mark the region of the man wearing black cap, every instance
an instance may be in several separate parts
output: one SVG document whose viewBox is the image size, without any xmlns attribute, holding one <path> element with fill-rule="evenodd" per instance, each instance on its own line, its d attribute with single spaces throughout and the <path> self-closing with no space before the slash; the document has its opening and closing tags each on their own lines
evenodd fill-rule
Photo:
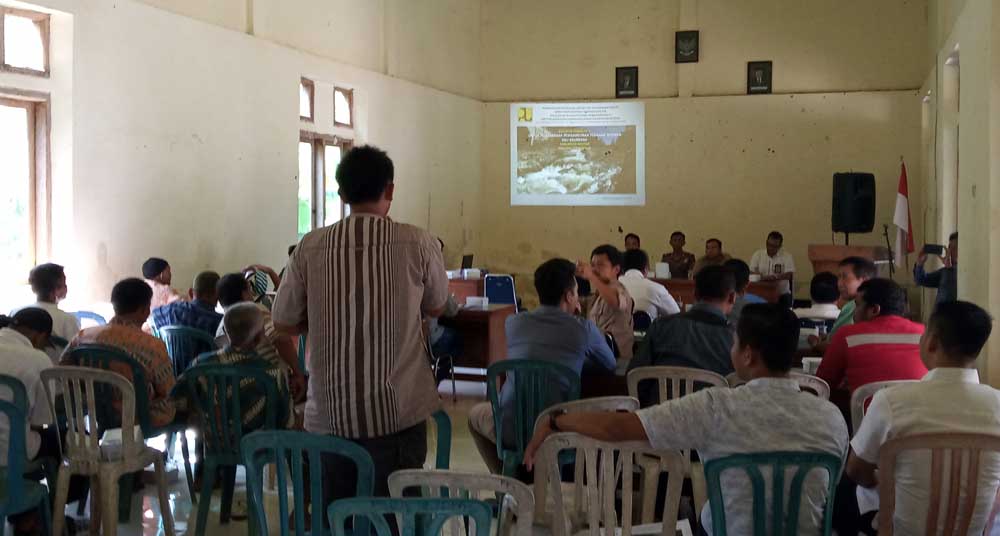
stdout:
<svg viewBox="0 0 1000 536">
<path fill-rule="evenodd" d="M 171 268 L 168 262 L 162 258 L 152 257 L 144 262 L 142 266 L 142 272 L 147 284 L 153 289 L 153 297 L 150 308 L 154 309 L 173 302 L 185 299 L 183 295 L 175 289 L 170 286 L 172 278 Z"/>
</svg>

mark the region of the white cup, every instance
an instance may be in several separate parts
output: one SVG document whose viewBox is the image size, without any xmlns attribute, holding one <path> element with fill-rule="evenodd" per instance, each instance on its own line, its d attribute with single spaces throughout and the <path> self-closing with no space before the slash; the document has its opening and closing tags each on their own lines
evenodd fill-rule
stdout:
<svg viewBox="0 0 1000 536">
<path fill-rule="evenodd" d="M 749 281 L 752 282 L 757 282 L 761 281 L 761 275 L 757 274 L 750 274 L 749 277 Z"/>
<path fill-rule="evenodd" d="M 803 357 L 803 369 L 805 373 L 810 374 L 814 374 L 818 371 L 822 358 L 820 357 Z"/>
</svg>

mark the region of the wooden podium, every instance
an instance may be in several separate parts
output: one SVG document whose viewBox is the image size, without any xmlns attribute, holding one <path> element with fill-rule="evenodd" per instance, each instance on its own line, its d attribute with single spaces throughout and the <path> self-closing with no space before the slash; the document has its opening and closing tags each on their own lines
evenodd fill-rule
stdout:
<svg viewBox="0 0 1000 536">
<path fill-rule="evenodd" d="M 876 263 L 880 273 L 889 265 L 890 257 L 888 248 L 881 246 L 856 246 L 825 244 L 809 244 L 808 249 L 808 255 L 815 273 L 826 272 L 837 273 L 840 261 L 847 257 L 856 256 L 869 259 Z"/>
</svg>

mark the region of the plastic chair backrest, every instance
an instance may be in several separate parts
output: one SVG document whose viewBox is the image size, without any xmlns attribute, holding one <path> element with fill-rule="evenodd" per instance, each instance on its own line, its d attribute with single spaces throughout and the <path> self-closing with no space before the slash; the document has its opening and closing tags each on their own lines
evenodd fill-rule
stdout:
<svg viewBox="0 0 1000 536">
<path fill-rule="evenodd" d="M 333 454 L 348 458 L 355 464 L 358 476 L 355 492 L 358 497 L 371 496 L 374 484 L 374 463 L 368 452 L 353 442 L 336 437 L 296 431 L 267 430 L 250 433 L 242 439 L 240 448 L 242 461 L 246 469 L 248 496 L 260 534 L 269 534 L 263 491 L 263 470 L 266 465 L 277 462 L 278 518 L 281 536 L 286 536 L 293 533 L 297 536 L 308 534 L 315 536 L 325 536 L 330 533 L 322 525 L 322 513 L 325 509 L 322 490 L 324 477 L 320 460 L 323 454 Z M 307 470 L 310 489 L 310 511 L 314 513 L 311 519 L 315 526 L 307 528 L 305 520 L 305 494 L 304 485 Z M 289 523 L 289 490 L 291 491 L 294 510 L 293 527 Z M 288 486 L 289 478 L 292 486 Z"/>
<path fill-rule="evenodd" d="M 867 409 L 867 406 L 873 396 L 882 389 L 902 384 L 911 383 L 918 380 L 891 380 L 893 381 L 874 382 L 862 385 L 855 389 L 852 394 L 850 406 L 851 410 L 851 418 L 852 430 L 856 433 L 860 427 Z"/>
<path fill-rule="evenodd" d="M 628 372 L 627 381 L 629 395 L 638 399 L 645 405 L 651 405 L 640 394 L 639 386 L 642 382 L 656 380 L 658 397 L 657 401 L 648 401 L 654 404 L 679 398 L 705 387 L 728 387 L 728 383 L 725 377 L 710 371 L 686 367 L 666 366 L 645 366 L 636 368 Z"/>
<path fill-rule="evenodd" d="M 149 386 L 144 369 L 135 359 L 119 349 L 104 345 L 88 344 L 78 346 L 67 352 L 63 358 L 68 360 L 70 365 L 111 371 L 131 380 L 134 403 L 134 413 L 129 412 L 129 418 L 137 420 L 146 438 L 157 435 L 153 429 L 150 416 Z M 112 404 L 101 404 L 97 409 L 97 423 L 100 431 L 110 428 L 117 428 L 121 426 L 120 413 L 114 409 Z M 102 384 L 97 386 L 97 398 L 103 401 L 116 400 L 117 392 Z"/>
<path fill-rule="evenodd" d="M 593 412 L 635 411 L 640 408 L 639 400 L 634 397 L 627 396 L 607 396 L 601 397 L 587 398 L 555 404 L 544 410 L 537 418 L 535 422 L 536 429 L 543 422 L 548 419 L 550 414 L 557 411 L 562 413 Z"/>
<path fill-rule="evenodd" d="M 449 469 L 450 463 L 451 444 L 452 436 L 452 424 L 450 418 L 446 412 L 442 410 L 437 410 L 431 417 L 435 424 L 436 432 L 436 444 L 435 469 Z"/>
<path fill-rule="evenodd" d="M 800 452 L 767 452 L 734 455 L 707 461 L 704 466 L 714 535 L 727 536 L 726 516 L 721 477 L 724 471 L 739 471 L 747 475 L 752 490 L 753 504 L 753 536 L 793 536 L 798 534 L 798 523 L 806 478 L 813 469 L 825 470 L 828 478 L 826 501 L 823 520 L 822 535 L 831 535 L 834 496 L 842 465 L 840 457 L 826 453 Z M 761 469 L 765 467 L 770 469 L 770 495 Z M 788 469 L 795 469 L 786 496 L 785 479 Z M 771 505 L 765 504 L 768 494 L 771 498 Z"/>
<path fill-rule="evenodd" d="M 533 433 L 533 427 L 536 419 L 543 410 L 554 404 L 579 398 L 580 390 L 580 377 L 569 367 L 550 361 L 527 359 L 510 359 L 493 363 L 487 370 L 487 395 L 491 403 L 496 431 L 498 454 L 502 460 L 505 450 L 510 450 L 519 455 L 523 453 Z M 514 384 L 513 408 L 514 438 L 503 437 L 503 417 L 499 399 L 498 378 L 507 373 L 506 381 Z M 566 392 L 561 392 L 556 386 L 566 387 Z M 505 444 L 513 445 L 512 449 L 504 448 Z"/>
<path fill-rule="evenodd" d="M 358 531 L 358 520 L 366 520 L 371 523 L 377 536 L 415 536 L 419 534 L 430 535 L 440 535 L 445 524 L 449 519 L 466 517 L 472 520 L 476 536 L 489 536 L 491 528 L 491 508 L 487 502 L 470 499 L 383 498 L 351 498 L 336 501 L 329 506 L 328 517 L 335 536 L 344 536 L 368 533 Z M 394 532 L 384 516 L 395 514 L 399 530 Z M 351 518 L 356 518 L 354 530 L 345 529 L 345 522 Z"/>
<path fill-rule="evenodd" d="M 511 275 L 497 274 L 486 274 L 484 282 L 484 292 L 490 304 L 512 304 L 516 305 L 516 295 L 513 277 Z"/>
<path fill-rule="evenodd" d="M 926 534 L 971 534 L 970 526 L 975 509 L 981 472 L 983 451 L 990 451 L 1000 455 L 1000 437 L 986 434 L 952 433 L 914 435 L 893 439 L 883 444 L 879 451 L 879 498 L 878 529 L 881 536 L 892 536 L 896 493 L 895 469 L 898 458 L 903 451 L 914 450 L 930 450 L 930 474 L 929 499 L 926 506 L 927 516 L 925 522 Z M 997 505 L 994 501 L 995 497 L 988 497 L 993 506 L 987 524 L 991 530 L 997 514 Z M 961 474 L 966 475 L 965 482 L 961 482 Z M 976 474 L 976 479 L 967 477 Z M 938 530 L 943 522 L 943 531 Z M 988 529 L 984 534 L 993 534 Z"/>
<path fill-rule="evenodd" d="M 24 480 L 23 475 L 26 462 L 26 420 L 28 411 L 26 389 L 20 380 L 12 376 L 0 375 L 0 386 L 10 389 L 10 396 L 0 395 L 0 420 L 6 420 L 8 425 L 7 445 L 6 456 L 7 462 L 5 467 L 6 473 L 3 485 L 4 493 L 0 495 L 0 512 L 9 513 L 19 512 L 20 501 L 25 495 L 23 488 Z"/>
<path fill-rule="evenodd" d="M 107 323 L 106 319 L 101 315 L 94 312 L 88 311 L 79 311 L 71 313 L 71 314 L 76 317 L 78 321 L 82 324 L 85 320 L 93 322 L 97 325 L 106 325 Z"/>
<path fill-rule="evenodd" d="M 801 389 L 817 396 L 823 399 L 829 400 L 831 390 L 829 384 L 824 380 L 815 376 L 807 374 L 795 372 L 791 372 L 789 376 L 797 381 Z"/>
<path fill-rule="evenodd" d="M 633 313 L 633 326 L 635 331 L 645 332 L 650 327 L 652 320 L 649 314 L 644 311 L 638 311 Z"/>
<path fill-rule="evenodd" d="M 436 470 L 409 469 L 396 471 L 389 475 L 388 482 L 391 497 L 402 497 L 405 491 L 420 488 L 425 497 L 438 498 L 444 497 L 482 499 L 498 499 L 497 495 L 501 495 L 499 502 L 501 506 L 498 517 L 501 530 L 497 534 L 507 533 L 502 529 L 509 526 L 509 519 L 512 514 L 516 519 L 515 536 L 531 536 L 534 511 L 534 496 L 529 486 L 513 478 L 490 474 Z M 454 535 L 462 531 L 452 531 Z"/>
<path fill-rule="evenodd" d="M 615 536 L 619 527 L 623 536 L 632 534 L 633 480 L 638 459 L 644 455 L 653 455 L 661 460 L 661 465 L 672 477 L 667 480 L 667 489 L 664 499 L 662 536 L 675 535 L 683 478 L 672 478 L 684 474 L 684 458 L 679 451 L 666 451 L 654 449 L 648 442 L 633 441 L 617 442 L 604 442 L 573 433 L 557 433 L 548 437 L 541 446 L 536 457 L 534 486 L 535 504 L 535 523 L 548 522 L 554 536 L 569 536 L 582 526 L 590 529 L 590 534 L 599 534 L 602 526 L 606 536 Z M 572 505 L 567 504 L 561 479 L 560 454 L 566 451 L 575 454 L 574 478 L 571 486 L 573 497 Z M 623 514 L 619 520 L 616 511 L 616 504 L 619 500 Z M 552 508 L 547 508 L 549 492 L 552 496 Z M 569 525 L 565 514 L 569 516 Z"/>
<path fill-rule="evenodd" d="M 221 465 L 235 465 L 241 462 L 240 447 L 243 436 L 243 414 L 250 409 L 250 402 L 244 403 L 241 399 L 243 389 L 250 387 L 251 381 L 256 389 L 263 389 L 265 397 L 263 429 L 275 429 L 277 420 L 278 392 L 277 381 L 263 369 L 250 366 L 235 366 L 231 364 L 202 364 L 191 367 L 181 377 L 187 395 L 198 416 L 205 447 L 205 456 L 216 458 Z"/>
<path fill-rule="evenodd" d="M 55 401 L 55 393 L 62 393 L 63 412 L 66 420 L 65 455 L 70 460 L 91 463 L 100 463 L 102 458 L 99 440 L 102 435 L 93 431 L 109 428 L 101 425 L 101 419 L 108 419 L 108 412 L 116 412 L 115 420 L 120 423 L 122 438 L 121 452 L 123 459 L 137 457 L 144 447 L 144 443 L 134 433 L 136 399 L 132 382 L 122 375 L 112 371 L 80 366 L 60 366 L 42 371 L 40 375 L 48 400 Z M 106 400 L 120 399 L 120 410 L 116 411 Z"/>
<path fill-rule="evenodd" d="M 157 328 L 159 338 L 165 342 L 174 370 L 174 376 L 178 377 L 186 371 L 199 355 L 215 350 L 215 341 L 214 336 L 202 330 L 185 326 L 171 325 Z"/>
</svg>

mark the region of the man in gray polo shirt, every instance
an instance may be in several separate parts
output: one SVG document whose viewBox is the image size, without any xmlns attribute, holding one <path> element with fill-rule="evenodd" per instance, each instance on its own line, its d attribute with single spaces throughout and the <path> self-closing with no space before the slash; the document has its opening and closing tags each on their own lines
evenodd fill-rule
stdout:
<svg viewBox="0 0 1000 536">
<path fill-rule="evenodd" d="M 731 354 L 731 359 L 738 375 L 749 382 L 740 388 L 710 388 L 667 402 L 633 412 L 591 412 L 553 415 L 548 422 L 539 424 L 526 450 L 525 465 L 533 469 L 536 450 L 552 432 L 575 432 L 604 441 L 648 440 L 655 449 L 696 449 L 702 461 L 706 461 L 737 454 L 782 451 L 829 453 L 843 459 L 847 452 L 848 436 L 846 424 L 838 409 L 828 401 L 801 391 L 789 372 L 798 341 L 798 319 L 785 307 L 769 304 L 751 304 L 743 310 Z M 753 523 L 752 489 L 746 477 L 736 472 L 726 472 L 721 479 L 728 534 L 751 534 Z M 827 481 L 826 473 L 813 472 L 806 480 L 798 525 L 798 534 L 816 534 L 821 526 Z M 702 526 L 708 534 L 712 534 L 710 509 L 707 504 L 701 515 Z"/>
<path fill-rule="evenodd" d="M 539 296 L 540 306 L 534 310 L 509 317 L 506 321 L 508 359 L 537 359 L 556 362 L 572 369 L 579 375 L 592 371 L 606 374 L 615 370 L 616 360 L 604 336 L 593 321 L 577 316 L 580 310 L 575 274 L 577 269 L 573 263 L 565 259 L 552 259 L 539 266 L 534 275 L 534 284 Z M 469 416 L 469 428 L 482 457 L 492 472 L 499 473 L 501 469 L 496 447 L 496 433 L 491 402 L 483 402 L 472 407 Z M 499 397 L 503 415 L 503 437 L 510 438 L 514 432 L 512 411 L 507 411 L 513 404 L 515 376 L 511 373 L 501 389 Z"/>
</svg>

